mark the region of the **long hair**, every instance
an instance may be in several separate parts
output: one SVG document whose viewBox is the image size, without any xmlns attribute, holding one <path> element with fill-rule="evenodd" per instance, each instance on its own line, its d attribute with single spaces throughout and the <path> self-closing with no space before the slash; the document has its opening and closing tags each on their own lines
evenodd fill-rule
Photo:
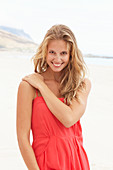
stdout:
<svg viewBox="0 0 113 170">
<path fill-rule="evenodd" d="M 77 44 L 76 39 L 73 33 L 70 29 L 70 28 L 65 25 L 59 24 L 55 25 L 53 25 L 47 32 L 42 42 L 39 46 L 37 50 L 35 55 L 32 57 L 34 64 L 34 72 L 42 73 L 43 72 L 48 68 L 48 65 L 46 61 L 47 50 L 48 44 L 50 40 L 63 40 L 67 43 L 67 47 L 70 52 L 70 55 L 69 62 L 65 68 L 61 71 L 60 82 L 59 90 L 60 94 L 64 97 L 64 103 L 68 103 L 66 104 L 68 105 L 72 104 L 71 100 L 74 99 L 80 102 L 79 95 L 78 97 L 77 92 L 78 90 L 83 91 L 85 88 L 85 84 L 84 80 L 85 76 L 87 70 L 86 69 L 87 67 L 83 59 L 83 56 L 81 52 L 78 48 Z M 38 72 L 37 70 L 38 67 Z"/>
</svg>

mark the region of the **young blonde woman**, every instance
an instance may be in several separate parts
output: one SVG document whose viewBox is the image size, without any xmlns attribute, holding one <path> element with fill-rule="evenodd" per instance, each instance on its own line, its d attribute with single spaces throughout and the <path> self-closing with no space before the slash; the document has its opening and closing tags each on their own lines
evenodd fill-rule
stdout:
<svg viewBox="0 0 113 170">
<path fill-rule="evenodd" d="M 17 103 L 17 137 L 19 146 L 21 153 L 26 165 L 29 170 L 88 170 L 90 169 L 87 155 L 83 147 L 83 143 L 82 130 L 80 122 L 80 119 L 84 113 L 86 108 L 88 96 L 91 88 L 91 84 L 90 80 L 86 76 L 86 66 L 81 53 L 78 48 L 76 40 L 74 35 L 70 28 L 64 25 L 59 24 L 51 27 L 47 32 L 42 42 L 38 48 L 37 53 L 33 56 L 34 66 L 34 73 L 24 77 L 20 83 L 18 88 Z M 32 146 L 30 143 L 30 130 L 32 130 L 33 138 Z"/>
</svg>

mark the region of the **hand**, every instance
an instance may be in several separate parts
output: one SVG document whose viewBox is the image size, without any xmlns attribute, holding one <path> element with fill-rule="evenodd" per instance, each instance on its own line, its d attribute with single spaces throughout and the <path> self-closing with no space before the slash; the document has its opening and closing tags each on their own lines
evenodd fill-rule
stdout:
<svg viewBox="0 0 113 170">
<path fill-rule="evenodd" d="M 26 81 L 35 88 L 39 89 L 40 87 L 44 82 L 44 77 L 42 76 L 38 73 L 35 73 L 28 75 L 21 79 L 24 81 Z"/>
</svg>

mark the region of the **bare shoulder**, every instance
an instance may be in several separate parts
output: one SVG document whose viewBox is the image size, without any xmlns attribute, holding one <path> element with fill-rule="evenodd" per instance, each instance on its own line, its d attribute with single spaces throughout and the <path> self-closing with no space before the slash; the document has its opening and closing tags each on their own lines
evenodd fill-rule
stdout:
<svg viewBox="0 0 113 170">
<path fill-rule="evenodd" d="M 31 98 L 33 100 L 35 93 L 35 88 L 32 86 L 26 81 L 24 81 L 22 80 L 19 85 L 18 90 L 18 95 L 21 95 L 21 97 L 25 97 L 26 95 L 27 98 Z"/>
<path fill-rule="evenodd" d="M 84 82 L 86 86 L 86 92 L 88 95 L 91 89 L 91 80 L 87 78 L 86 79 L 85 77 Z"/>
<path fill-rule="evenodd" d="M 29 89 L 33 90 L 33 87 L 26 81 L 22 80 L 19 85 L 19 88 L 22 89 L 27 90 L 31 90 Z"/>
</svg>

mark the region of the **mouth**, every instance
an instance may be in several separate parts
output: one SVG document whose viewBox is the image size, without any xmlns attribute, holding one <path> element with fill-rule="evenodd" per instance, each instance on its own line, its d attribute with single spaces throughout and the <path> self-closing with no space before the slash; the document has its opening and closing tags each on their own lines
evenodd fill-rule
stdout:
<svg viewBox="0 0 113 170">
<path fill-rule="evenodd" d="M 56 64 L 52 62 L 52 64 L 56 67 L 60 67 L 63 63 Z"/>
</svg>

